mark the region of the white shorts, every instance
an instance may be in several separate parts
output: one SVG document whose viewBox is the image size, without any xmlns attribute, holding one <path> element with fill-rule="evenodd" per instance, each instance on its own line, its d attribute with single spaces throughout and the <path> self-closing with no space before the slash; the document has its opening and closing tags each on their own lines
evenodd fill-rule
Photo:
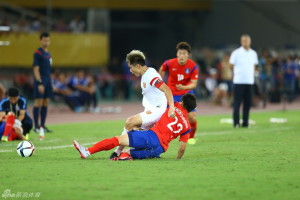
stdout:
<svg viewBox="0 0 300 200">
<path fill-rule="evenodd" d="M 166 110 L 166 106 L 162 107 L 145 108 L 145 110 L 138 114 L 141 116 L 142 120 L 141 130 L 142 129 L 150 129 L 161 117 Z"/>
</svg>

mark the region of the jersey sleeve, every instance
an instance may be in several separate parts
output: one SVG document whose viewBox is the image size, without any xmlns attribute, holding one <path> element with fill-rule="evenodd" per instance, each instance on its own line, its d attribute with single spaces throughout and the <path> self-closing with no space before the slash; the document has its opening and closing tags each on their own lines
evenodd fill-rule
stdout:
<svg viewBox="0 0 300 200">
<path fill-rule="evenodd" d="M 152 86 L 156 86 L 154 87 L 159 88 L 164 82 L 161 78 L 157 77 L 153 78 L 150 82 L 150 85 Z"/>
<path fill-rule="evenodd" d="M 161 67 L 162 71 L 167 72 L 165 71 L 169 71 L 169 60 L 166 60 L 162 65 Z"/>
<path fill-rule="evenodd" d="M 188 129 L 186 132 L 180 135 L 179 141 L 186 142 L 187 142 L 189 138 L 189 134 L 191 130 L 192 129 Z"/>
<path fill-rule="evenodd" d="M 5 110 L 4 105 L 4 101 L 0 101 L 0 112 L 6 111 Z"/>
<path fill-rule="evenodd" d="M 35 66 L 42 66 L 40 64 L 41 52 L 37 50 L 37 52 L 36 50 L 33 56 L 33 66 L 32 64 L 33 68 Z"/>
<path fill-rule="evenodd" d="M 21 110 L 26 110 L 27 108 L 27 103 L 25 98 L 21 97 L 20 98 L 20 102 L 19 100 L 18 105 L 20 109 Z"/>
<path fill-rule="evenodd" d="M 198 80 L 199 67 L 196 65 L 195 65 L 192 70 L 192 74 L 191 79 L 194 80 Z"/>
</svg>

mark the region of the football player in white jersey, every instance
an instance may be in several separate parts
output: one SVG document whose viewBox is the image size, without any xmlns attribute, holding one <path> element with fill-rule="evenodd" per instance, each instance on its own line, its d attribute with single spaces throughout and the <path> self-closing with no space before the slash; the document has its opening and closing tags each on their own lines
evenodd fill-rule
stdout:
<svg viewBox="0 0 300 200">
<path fill-rule="evenodd" d="M 124 134 L 128 131 L 134 129 L 148 129 L 152 127 L 160 118 L 166 109 L 168 104 L 170 108 L 167 116 L 174 118 L 174 104 L 172 92 L 169 88 L 164 82 L 158 72 L 153 68 L 146 66 L 145 61 L 146 60 L 145 56 L 142 51 L 137 50 L 133 50 L 127 55 L 126 60 L 130 69 L 130 72 L 134 75 L 141 78 L 141 85 L 143 97 L 143 101 L 144 111 L 128 118 L 127 118 L 124 129 L 122 134 Z M 123 146 L 120 146 L 111 154 L 110 159 L 117 158 L 123 149 Z"/>
</svg>

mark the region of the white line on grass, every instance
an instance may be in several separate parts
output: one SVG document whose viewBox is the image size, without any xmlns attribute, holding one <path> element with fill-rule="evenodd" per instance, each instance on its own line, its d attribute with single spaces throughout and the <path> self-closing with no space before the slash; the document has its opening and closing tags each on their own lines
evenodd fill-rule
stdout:
<svg viewBox="0 0 300 200">
<path fill-rule="evenodd" d="M 57 149 L 66 148 L 73 147 L 73 145 L 63 145 L 59 146 L 55 146 L 45 147 L 35 148 L 39 150 L 42 149 L 47 149 L 45 150 L 52 149 Z M 2 152 L 12 152 L 16 150 L 0 150 L 0 154 Z M 92 143 L 86 143 L 81 145 L 89 145 L 94 144 L 94 142 Z"/>
<path fill-rule="evenodd" d="M 230 131 L 218 131 L 216 132 L 203 132 L 197 133 L 201 136 L 218 135 L 235 134 L 240 133 L 242 132 Z M 57 146 L 43 147 L 37 148 L 38 150 L 42 149 L 43 150 L 53 149 L 57 149 L 73 147 L 73 145 L 60 145 L 62 146 Z M 267 131 L 276 131 L 289 130 L 292 128 L 290 127 L 282 127 L 280 128 L 273 128 L 265 129 L 264 132 Z M 243 133 L 255 133 L 259 131 L 256 129 L 243 129 Z M 0 150 L 0 153 L 5 152 L 12 152 L 16 150 Z M 90 145 L 96 143 L 94 142 L 92 143 L 86 143 L 82 145 Z M 14 146 L 13 143 L 12 145 L 8 145 L 10 146 Z"/>
<path fill-rule="evenodd" d="M 243 133 L 256 133 L 260 131 L 257 129 L 242 129 L 241 127 L 242 132 L 230 131 L 225 131 L 209 132 L 200 132 L 199 135 L 201 136 L 218 135 L 234 134 Z M 262 130 L 260 130 L 264 132 L 269 131 L 276 131 L 289 130 L 293 128 L 290 127 L 284 127 L 280 128 L 271 128 Z"/>
</svg>

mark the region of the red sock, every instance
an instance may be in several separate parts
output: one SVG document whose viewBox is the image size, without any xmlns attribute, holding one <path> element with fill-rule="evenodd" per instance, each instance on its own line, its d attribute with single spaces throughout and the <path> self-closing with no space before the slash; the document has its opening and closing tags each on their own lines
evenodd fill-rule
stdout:
<svg viewBox="0 0 300 200">
<path fill-rule="evenodd" d="M 6 123 L 5 128 L 3 135 L 4 136 L 8 136 L 9 134 L 12 130 L 14 124 L 15 118 L 15 116 L 13 115 L 8 115 L 6 119 Z"/>
<path fill-rule="evenodd" d="M 88 148 L 89 153 L 92 154 L 96 153 L 97 152 L 105 150 L 109 150 L 117 146 L 119 146 L 119 142 L 117 138 L 118 137 L 112 137 L 114 138 L 106 139 L 105 139 L 99 142 L 92 146 L 93 147 Z"/>
<path fill-rule="evenodd" d="M 191 125 L 191 130 L 189 138 L 194 138 L 195 136 L 195 135 L 197 128 L 197 121 L 193 122 L 195 123 L 190 123 Z"/>
</svg>

